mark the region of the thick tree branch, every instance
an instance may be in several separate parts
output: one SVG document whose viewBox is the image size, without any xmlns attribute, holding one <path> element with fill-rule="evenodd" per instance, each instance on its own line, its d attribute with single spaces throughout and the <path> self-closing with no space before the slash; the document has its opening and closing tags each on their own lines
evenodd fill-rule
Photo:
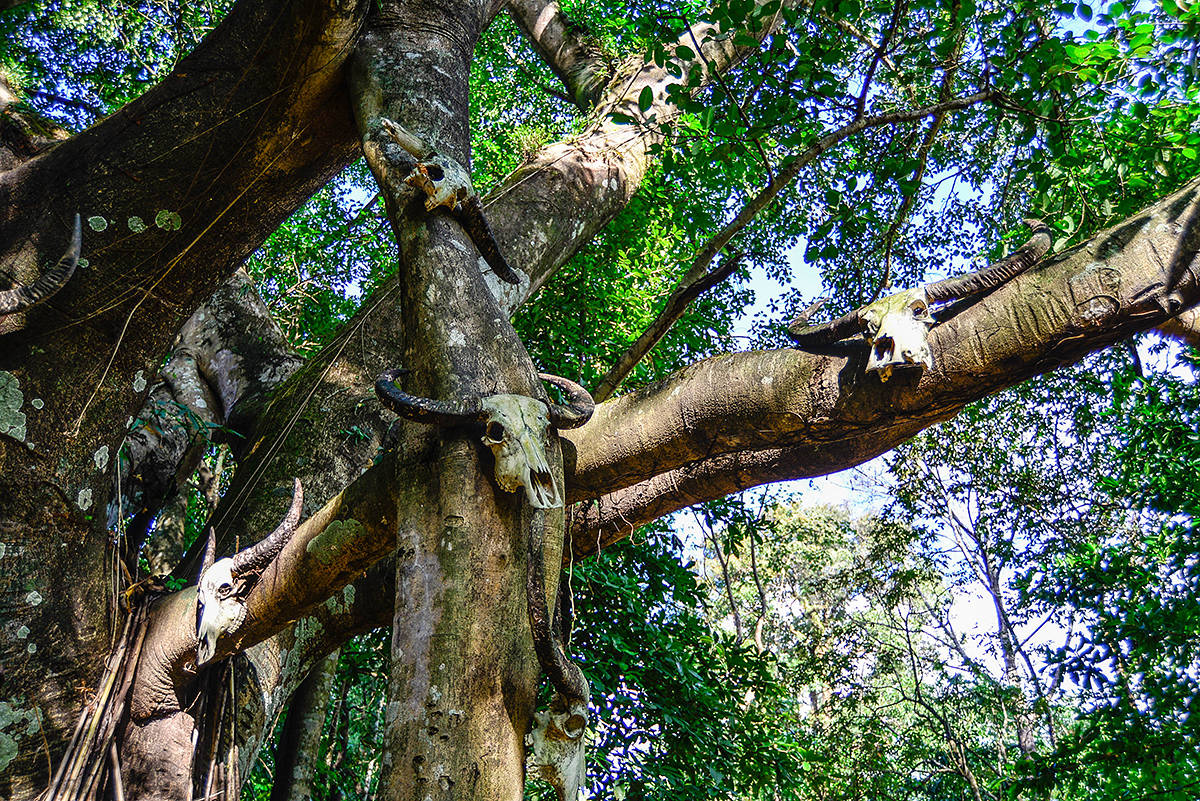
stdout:
<svg viewBox="0 0 1200 801">
<path fill-rule="evenodd" d="M 319 502 L 333 497 L 371 463 L 392 417 L 381 410 L 369 391 L 377 374 L 395 365 L 395 354 L 403 351 L 401 333 L 406 323 L 394 303 L 402 284 L 396 276 L 382 285 L 320 355 L 314 358 L 275 395 L 258 428 L 249 438 L 248 452 L 215 519 L 219 536 L 263 527 L 281 506 L 274 490 L 300 476 L 310 498 Z M 647 146 L 661 134 L 614 122 L 604 114 L 576 138 L 544 147 L 483 201 L 489 222 L 510 263 L 531 278 L 514 287 L 484 274 L 503 311 L 509 315 L 627 204 L 640 185 L 651 159 Z M 642 114 L 636 102 L 643 87 L 650 87 L 656 99 L 650 112 L 663 121 L 674 114 L 666 99 L 666 87 L 681 80 L 638 57 L 629 61 L 605 90 L 603 108 Z M 679 39 L 690 47 L 693 33 L 703 46 L 703 54 L 675 64 L 686 77 L 690 69 L 727 69 L 750 52 L 748 47 L 734 47 L 731 36 L 715 35 L 709 25 L 700 25 Z M 345 437 L 345 431 L 359 432 L 358 437 Z M 311 453 L 322 453 L 320 461 L 309 458 Z M 430 103 L 437 87 L 429 87 Z"/>
<path fill-rule="evenodd" d="M 119 502 L 109 506 L 109 528 L 118 529 L 118 513 L 154 516 L 163 503 L 191 476 L 205 447 L 213 440 L 228 441 L 236 453 L 243 449 L 246 421 L 269 392 L 298 369 L 303 361 L 291 351 L 248 275 L 240 269 L 185 322 L 167 364 L 162 369 L 163 380 L 153 387 L 122 448 L 118 476 Z"/>
<path fill-rule="evenodd" d="M 508 0 L 506 6 L 512 18 L 544 61 L 563 83 L 572 102 L 584 111 L 590 110 L 598 100 L 611 76 L 612 67 L 604 58 L 599 42 L 583 26 L 568 19 L 554 0 Z"/>
<path fill-rule="evenodd" d="M 653 159 L 650 149 L 665 140 L 664 127 L 678 115 L 678 108 L 668 100 L 668 87 L 686 83 L 691 74 L 698 74 L 702 86 L 716 73 L 730 69 L 752 52 L 748 45 L 735 45 L 731 33 L 719 33 L 711 23 L 698 23 L 682 33 L 676 44 L 695 54 L 687 60 L 675 55 L 662 67 L 644 61 L 640 55 L 622 63 L 596 103 L 596 120 L 575 137 L 543 147 L 483 201 L 492 227 L 513 264 L 529 276 L 531 284 L 513 288 L 491 285 L 505 311 L 510 314 L 623 209 L 640 186 Z M 653 97 L 652 105 L 643 112 L 638 100 L 647 88 Z M 609 116 L 616 111 L 634 123 L 617 122 Z M 782 15 L 773 15 L 770 26 L 780 25 Z M 772 28 L 754 33 L 758 39 L 768 34 Z"/>
<path fill-rule="evenodd" d="M 1170 301 L 1166 287 L 1173 263 L 1185 265 L 1178 297 L 1190 305 L 1200 298 L 1200 275 L 1196 263 L 1200 234 L 1185 227 L 1193 211 L 1200 208 L 1200 182 L 1195 182 L 1144 212 L 1035 270 L 1029 271 L 931 332 L 936 367 L 922 376 L 885 384 L 864 375 L 865 346 L 852 340 L 842 344 L 835 355 L 818 355 L 790 349 L 719 356 L 692 366 L 658 384 L 600 405 L 591 423 L 569 435 L 578 453 L 568 496 L 575 501 L 595 501 L 577 515 L 573 542 L 587 550 L 675 509 L 769 481 L 824 474 L 858 464 L 895 446 L 922 428 L 953 415 L 967 403 L 1164 322 Z"/>
<path fill-rule="evenodd" d="M 765 187 L 743 205 L 735 217 L 703 246 L 669 299 L 663 312 L 602 380 L 594 394 L 597 401 L 602 402 L 611 396 L 618 385 L 666 332 L 694 298 L 724 278 L 726 267 L 734 268 L 733 259 L 710 273 L 709 266 L 719 251 L 750 224 L 757 215 L 777 198 L 780 192 L 792 183 L 802 169 L 835 145 L 865 129 L 913 121 L 929 116 L 934 118 L 934 132 L 946 114 L 988 101 L 991 96 L 987 91 L 963 97 L 947 99 L 934 105 L 857 119 L 821 137 L 800 154 L 786 161 L 778 174 L 771 177 Z"/>
<path fill-rule="evenodd" d="M 144 383 L 135 379 L 136 372 L 152 373 L 182 322 L 279 223 L 351 159 L 357 147 L 343 89 L 341 67 L 362 20 L 366 4 L 307 0 L 301 3 L 275 2 L 237 4 L 222 24 L 157 87 L 80 134 L 34 156 L 0 176 L 0 203 L 22 214 L 0 219 L 0 240 L 9 259 L 26 260 L 44 251 L 77 211 L 84 216 L 83 254 L 88 263 L 52 301 L 30 311 L 24 330 L 8 336 L 0 364 L 39 396 L 56 397 L 51 386 L 67 380 L 87 390 L 62 397 L 30 421 L 28 436 L 49 457 L 81 465 L 100 442 L 116 450 L 118 423 L 136 412 L 144 398 Z M 63 490 L 74 496 L 86 479 L 73 475 Z M 55 348 L 37 346 L 54 336 Z"/>
</svg>

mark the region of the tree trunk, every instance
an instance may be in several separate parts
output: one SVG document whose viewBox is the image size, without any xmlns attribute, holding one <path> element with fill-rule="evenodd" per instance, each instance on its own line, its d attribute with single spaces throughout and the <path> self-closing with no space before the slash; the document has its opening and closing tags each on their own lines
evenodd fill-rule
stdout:
<svg viewBox="0 0 1200 801">
<path fill-rule="evenodd" d="M 275 769 L 270 801 L 308 801 L 312 796 L 313 785 L 327 711 L 330 703 L 330 695 L 337 669 L 339 652 L 335 651 L 323 660 L 301 684 L 292 698 L 279 737 L 275 754 Z"/>
</svg>

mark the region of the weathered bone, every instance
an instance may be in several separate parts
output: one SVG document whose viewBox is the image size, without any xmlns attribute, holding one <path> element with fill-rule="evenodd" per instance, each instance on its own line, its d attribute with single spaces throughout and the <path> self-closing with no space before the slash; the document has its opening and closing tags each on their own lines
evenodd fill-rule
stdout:
<svg viewBox="0 0 1200 801">
<path fill-rule="evenodd" d="M 71 241 L 67 250 L 54 267 L 47 271 L 28 286 L 18 286 L 0 292 L 0 317 L 21 311 L 47 299 L 64 287 L 73 274 L 80 256 L 82 235 L 80 216 L 76 213 Z"/>
<path fill-rule="evenodd" d="M 555 690 L 548 710 L 535 712 L 533 728 L 526 741 L 532 747 L 530 759 L 540 775 L 554 787 L 560 801 L 576 801 L 585 778 L 585 751 L 590 687 L 580 667 L 567 656 L 565 643 L 569 638 L 569 587 L 565 579 L 560 581 L 552 616 L 548 611 L 546 603 L 544 537 L 547 529 L 544 514 L 533 518 L 527 541 L 527 575 L 526 584 L 527 610 L 535 652 L 540 666 Z"/>
<path fill-rule="evenodd" d="M 520 277 L 507 261 L 499 249 L 478 197 L 473 189 L 468 171 L 455 160 L 437 152 L 419 137 L 392 120 L 381 118 L 381 129 L 416 161 L 405 182 L 425 193 L 425 211 L 432 212 L 439 208 L 445 208 L 463 228 L 493 272 L 501 279 L 511 284 L 520 284 Z"/>
<path fill-rule="evenodd" d="M 943 303 L 987 292 L 1027 270 L 1039 261 L 1051 247 L 1050 228 L 1040 220 L 1026 218 L 1024 222 L 1033 232 L 1031 238 L 1020 248 L 1005 258 L 978 271 L 965 275 L 946 279 L 924 287 L 926 304 Z M 788 325 L 789 337 L 800 346 L 817 346 L 828 345 L 867 330 L 869 324 L 867 312 L 877 304 L 889 300 L 885 297 L 875 303 L 850 312 L 837 320 L 813 326 L 805 325 L 806 320 L 796 320 Z"/>
<path fill-rule="evenodd" d="M 548 408 L 544 402 L 523 395 L 503 394 L 486 397 L 481 401 L 486 417 L 485 431 L 481 441 L 493 452 L 495 464 L 495 478 L 500 487 L 509 492 L 516 492 L 523 488 L 530 506 L 539 510 L 563 507 L 563 495 L 551 471 L 546 452 L 546 436 L 550 423 Z"/>
<path fill-rule="evenodd" d="M 551 471 L 546 455 L 545 435 L 551 423 L 557 428 L 571 428 L 584 424 L 591 414 L 595 404 L 586 390 L 574 382 L 557 376 L 541 374 L 541 378 L 558 386 L 567 394 L 568 404 L 552 404 L 522 395 L 500 394 L 483 398 L 474 397 L 455 402 L 423 398 L 403 392 L 394 383 L 405 370 L 393 369 L 381 374 L 375 385 L 377 395 L 385 406 L 405 418 L 440 426 L 451 426 L 478 423 L 484 423 L 483 443 L 491 449 L 495 458 L 495 479 L 504 491 L 515 492 L 524 488 L 528 502 L 535 508 L 557 508 L 563 506 L 563 495 Z"/>
<path fill-rule="evenodd" d="M 208 533 L 205 550 L 202 561 L 200 576 L 203 576 L 204 572 L 215 563 L 216 540 L 215 529 L 210 526 Z"/>
<path fill-rule="evenodd" d="M 214 656 L 218 637 L 237 629 L 247 614 L 245 599 L 263 571 L 278 554 L 296 529 L 300 517 L 303 499 L 301 482 L 295 478 L 292 504 L 280 525 L 260 542 L 232 556 L 212 562 L 215 546 L 215 537 L 210 528 L 210 539 L 205 555 L 205 566 L 201 573 L 197 595 L 197 666 L 205 664 Z"/>
<path fill-rule="evenodd" d="M 550 783 L 555 790 L 559 801 L 577 801 L 585 778 L 585 736 L 589 719 L 586 699 L 567 699 L 556 692 L 548 709 L 534 712 L 533 728 L 527 737 L 527 743 L 530 747 L 530 761 L 540 777 Z"/>
<path fill-rule="evenodd" d="M 891 295 L 872 304 L 861 312 L 867 326 L 865 334 L 871 345 L 865 372 L 877 372 L 882 381 L 888 381 L 894 368 L 920 367 L 933 368 L 932 354 L 928 342 L 928 330 L 935 322 L 929 311 L 924 289 L 916 288 Z"/>
<path fill-rule="evenodd" d="M 1042 220 L 1027 218 L 1022 221 L 1031 229 L 1032 236 L 1025 244 L 1003 259 L 978 271 L 964 275 L 945 279 L 924 287 L 930 305 L 973 296 L 990 290 L 1008 281 L 1027 270 L 1042 259 L 1051 247 L 1051 229 Z"/>
<path fill-rule="evenodd" d="M 303 489 L 300 479 L 295 477 L 292 500 L 289 510 L 276 529 L 260 542 L 243 550 L 232 557 L 234 574 L 238 576 L 263 571 L 282 549 L 296 529 L 300 519 L 303 502 Z"/>
<path fill-rule="evenodd" d="M 589 420 L 595 409 L 595 403 L 588 391 L 577 383 L 563 377 L 539 372 L 539 378 L 560 388 L 567 395 L 568 405 L 563 405 L 554 403 L 550 403 L 550 420 L 557 429 L 564 430 L 580 427 Z"/>
<path fill-rule="evenodd" d="M 431 425 L 451 426 L 484 421 L 486 416 L 481 404 L 482 398 L 473 397 L 458 401 L 446 401 L 424 398 L 406 393 L 397 387 L 396 380 L 408 372 L 405 368 L 394 368 L 383 372 L 376 381 L 375 391 L 383 405 L 402 417 Z M 587 390 L 575 382 L 553 374 L 539 373 L 539 378 L 560 388 L 567 396 L 568 404 L 549 403 L 550 421 L 557 429 L 565 430 L 578 427 L 587 422 L 595 408 L 595 404 Z"/>
</svg>

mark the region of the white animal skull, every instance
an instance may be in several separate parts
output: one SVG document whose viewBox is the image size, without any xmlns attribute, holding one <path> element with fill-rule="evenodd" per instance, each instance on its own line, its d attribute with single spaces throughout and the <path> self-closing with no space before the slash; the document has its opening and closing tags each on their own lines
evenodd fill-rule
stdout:
<svg viewBox="0 0 1200 801">
<path fill-rule="evenodd" d="M 871 346 L 866 367 L 866 372 L 878 372 L 881 381 L 888 381 L 894 368 L 923 367 L 932 369 L 933 363 L 927 332 L 936 322 L 930 314 L 925 292 L 921 287 L 900 292 L 877 301 L 862 311 L 867 325 L 864 334 Z"/>
<path fill-rule="evenodd" d="M 225 558 L 217 561 L 204 571 L 199 581 L 197 607 L 198 616 L 197 633 L 198 637 L 197 666 L 205 664 L 214 654 L 218 637 L 226 632 L 234 630 L 245 619 L 246 611 L 244 592 L 247 588 L 244 582 L 233 574 L 234 558 Z"/>
<path fill-rule="evenodd" d="M 444 206 L 451 211 L 455 211 L 461 203 L 471 196 L 473 192 L 469 174 L 454 160 L 435 154 L 426 161 L 418 162 L 410 174 L 406 177 L 405 182 L 423 191 L 426 195 L 424 203 L 427 211 L 432 211 L 440 206 Z"/>
<path fill-rule="evenodd" d="M 545 509 L 563 507 L 563 496 L 551 472 L 546 453 L 546 443 L 550 420 L 548 407 L 542 401 L 521 395 L 501 394 L 482 399 L 481 406 L 485 416 L 485 432 L 482 440 L 493 452 L 495 459 L 495 476 L 498 484 L 506 491 L 515 492 L 523 487 L 529 504 L 535 508 Z"/>
<path fill-rule="evenodd" d="M 210 527 L 197 594 L 197 667 L 206 663 L 214 656 L 218 637 L 236 630 L 247 615 L 246 597 L 264 570 L 275 558 L 295 531 L 300 518 L 303 501 L 303 490 L 299 479 L 294 479 L 291 505 L 283 520 L 266 538 L 229 557 L 214 562 L 216 541 L 215 533 Z"/>
<path fill-rule="evenodd" d="M 527 744 L 532 746 L 531 760 L 539 775 L 554 787 L 560 801 L 578 801 L 585 782 L 585 734 L 588 723 L 587 700 L 579 699 L 568 702 L 561 694 L 555 693 L 549 709 L 535 712 L 533 729 L 527 737 Z"/>
</svg>

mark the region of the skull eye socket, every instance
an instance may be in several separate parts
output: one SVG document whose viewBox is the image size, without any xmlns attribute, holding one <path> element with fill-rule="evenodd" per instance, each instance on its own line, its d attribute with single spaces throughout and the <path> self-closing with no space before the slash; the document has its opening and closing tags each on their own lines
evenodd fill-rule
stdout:
<svg viewBox="0 0 1200 801">
<path fill-rule="evenodd" d="M 444 171 L 442 167 L 436 164 L 426 164 L 426 172 L 429 178 L 435 181 L 441 181 L 444 177 Z"/>
<path fill-rule="evenodd" d="M 231 593 L 233 589 L 232 584 L 228 582 L 224 582 L 218 586 L 216 591 L 219 598 L 223 599 L 228 597 Z"/>
<path fill-rule="evenodd" d="M 492 421 L 487 424 L 485 434 L 488 439 L 495 441 L 501 441 L 504 437 L 504 427 L 498 422 Z"/>
</svg>

